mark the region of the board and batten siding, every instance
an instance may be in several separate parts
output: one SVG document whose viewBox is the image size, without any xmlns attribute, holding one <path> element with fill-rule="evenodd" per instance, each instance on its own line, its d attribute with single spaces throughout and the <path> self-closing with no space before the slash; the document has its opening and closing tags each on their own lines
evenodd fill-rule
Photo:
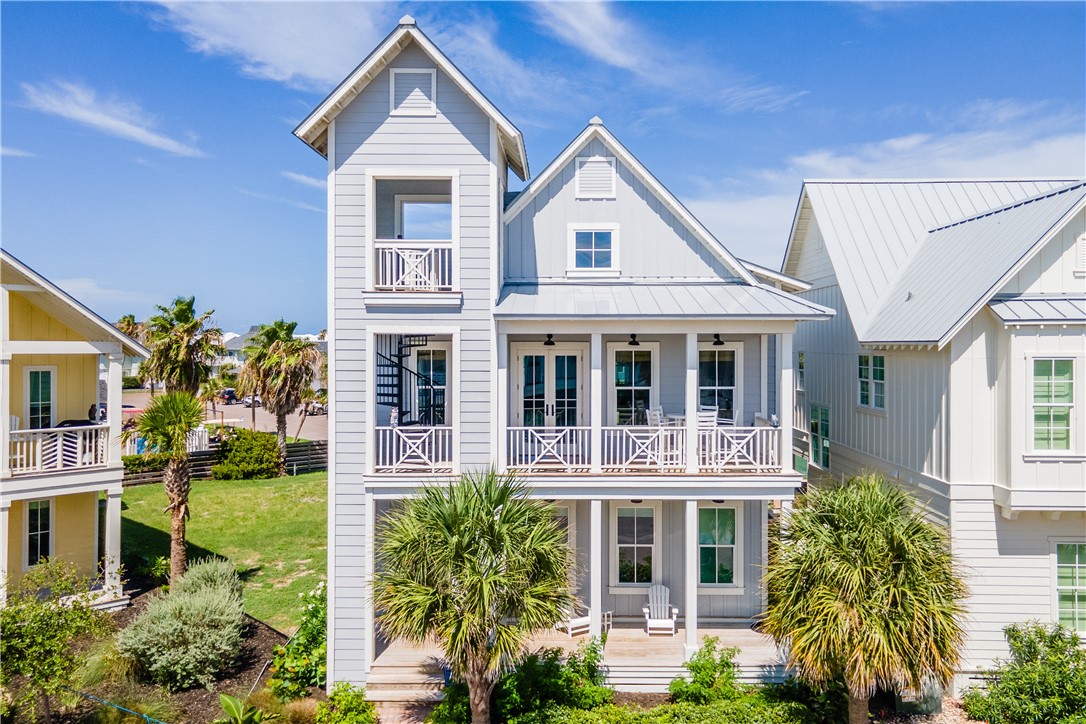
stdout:
<svg viewBox="0 0 1086 724">
<path fill-rule="evenodd" d="M 1078 238 L 1086 233 L 1086 211 L 1080 211 L 1017 273 L 1000 290 L 999 294 L 1083 294 L 1086 284 L 1083 279 L 1084 268 Z"/>
<path fill-rule="evenodd" d="M 671 279 L 692 278 L 730 278 L 734 276 L 701 241 L 697 239 L 633 173 L 617 159 L 616 199 L 577 199 L 575 191 L 576 159 L 571 160 L 515 217 L 506 220 L 504 273 L 507 281 L 566 279 L 568 263 L 569 224 L 578 222 L 595 224 L 614 223 L 618 225 L 619 265 L 622 277 Z M 581 157 L 599 155 L 614 158 L 613 154 L 600 139 L 593 139 L 575 155 Z"/>
<path fill-rule="evenodd" d="M 422 333 L 428 325 L 460 328 L 461 407 L 451 414 L 459 416 L 462 466 L 480 466 L 490 463 L 490 400 L 491 296 L 490 292 L 491 194 L 491 121 L 445 74 L 437 72 L 437 116 L 389 116 L 389 68 L 384 70 L 336 117 L 334 129 L 334 241 L 331 297 L 334 317 L 334 447 L 335 529 L 334 676 L 340 680 L 365 681 L 366 640 L 372 636 L 368 626 L 368 582 L 363 580 L 373 536 L 364 485 L 367 414 L 367 325 L 401 327 Z M 453 216 L 459 219 L 459 289 L 463 294 L 462 309 L 366 308 L 362 301 L 372 240 L 367 238 L 367 191 L 369 169 L 454 169 L 458 177 L 459 205 Z M 391 61 L 390 68 L 434 68 L 436 64 L 413 44 Z"/>
</svg>

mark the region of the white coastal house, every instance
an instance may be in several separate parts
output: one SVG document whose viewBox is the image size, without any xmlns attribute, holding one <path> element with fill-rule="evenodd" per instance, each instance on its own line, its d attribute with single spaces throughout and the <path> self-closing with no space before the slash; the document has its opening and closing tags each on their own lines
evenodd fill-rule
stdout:
<svg viewBox="0 0 1086 724">
<path fill-rule="evenodd" d="M 810 281 L 800 296 L 839 311 L 829 324 L 799 324 L 795 339 L 797 431 L 809 454 L 813 473 L 820 469 L 838 478 L 876 469 L 918 495 L 934 518 L 948 526 L 955 554 L 968 575 L 968 638 L 960 687 L 979 669 L 1008 654 L 1001 628 L 1015 621 L 1058 621 L 1086 633 L 1086 258 L 1086 183 L 1078 179 L 975 181 L 807 181 L 803 186 L 782 271 Z"/>
<path fill-rule="evenodd" d="M 749 628 L 766 603 L 759 579 L 766 560 L 767 524 L 775 501 L 790 500 L 803 477 L 793 469 L 791 438 L 793 403 L 792 339 L 797 322 L 831 318 L 832 310 L 789 293 L 807 287 L 795 279 L 738 261 L 596 118 L 520 193 L 507 193 L 508 172 L 529 178 L 522 134 L 407 17 L 294 131 L 327 161 L 330 355 L 329 604 L 329 681 L 367 682 L 374 696 L 382 665 L 403 662 L 404 650 L 380 637 L 371 603 L 375 520 L 421 486 L 489 465 L 525 476 L 539 498 L 555 501 L 578 555 L 584 633 L 598 634 L 611 619 L 616 627 L 605 653 L 615 682 L 631 688 L 662 687 L 709 626 L 721 629 L 726 643 L 741 643 L 750 673 L 776 661 L 776 651 Z M 649 639 L 642 610 L 653 585 L 666 586 L 677 613 L 678 633 Z M 654 661 L 667 671 L 648 672 Z"/>
</svg>

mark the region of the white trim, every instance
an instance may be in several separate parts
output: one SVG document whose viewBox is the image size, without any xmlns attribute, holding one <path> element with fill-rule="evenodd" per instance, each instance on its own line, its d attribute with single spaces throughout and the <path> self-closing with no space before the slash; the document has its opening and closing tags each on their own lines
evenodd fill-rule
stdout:
<svg viewBox="0 0 1086 724">
<path fill-rule="evenodd" d="M 556 508 L 563 508 L 566 510 L 567 524 L 567 535 L 568 545 L 570 549 L 576 551 L 577 547 L 576 509 L 578 501 L 573 499 L 556 499 L 552 505 Z"/>
<path fill-rule="evenodd" d="M 414 193 L 412 194 L 394 194 L 394 236 L 398 241 L 403 233 L 403 204 L 412 202 L 438 204 L 447 202 L 450 206 L 450 237 L 452 229 L 451 207 L 452 201 L 451 193 L 447 194 L 430 194 Z M 430 241 L 438 241 L 438 239 L 426 239 Z M 403 239 L 408 242 L 412 239 Z"/>
<path fill-rule="evenodd" d="M 327 519 L 326 523 L 327 571 L 327 690 L 335 680 L 335 654 L 336 588 L 335 573 L 337 568 L 336 553 L 336 419 L 338 408 L 336 401 L 336 335 L 335 331 L 336 311 L 335 304 L 336 288 L 336 125 L 334 119 L 328 125 L 327 181 L 326 257 L 326 307 L 328 336 L 328 378 L 325 382 L 329 391 L 327 416 L 328 434 Z M 371 453 L 371 448 L 366 448 L 367 458 Z"/>
<path fill-rule="evenodd" d="M 744 341 L 734 341 L 722 340 L 725 344 L 714 346 L 714 342 L 699 342 L 698 347 L 699 357 L 698 376 L 698 404 L 700 405 L 700 352 L 705 351 L 733 351 L 735 355 L 735 387 L 733 397 L 734 424 L 741 427 L 746 425 L 746 420 L 742 418 L 744 414 L 743 399 L 744 380 L 743 376 L 744 364 Z M 717 390 L 722 386 L 716 385 Z"/>
<path fill-rule="evenodd" d="M 734 511 L 735 521 L 735 532 L 733 548 L 733 563 L 734 579 L 732 584 L 705 583 L 700 580 L 700 563 L 698 564 L 697 580 L 698 594 L 720 595 L 738 595 L 745 592 L 744 567 L 746 562 L 746 557 L 743 543 L 745 507 L 744 502 L 740 501 L 717 503 L 702 500 L 698 502 L 699 517 L 697 523 L 699 527 L 697 531 L 698 544 L 695 552 L 696 558 L 700 562 L 700 509 L 730 509 Z"/>
<path fill-rule="evenodd" d="M 25 365 L 23 369 L 23 385 L 22 389 L 23 397 L 23 419 L 24 429 L 29 429 L 30 419 L 30 408 L 31 400 L 29 379 L 31 372 L 50 372 L 50 424 L 46 427 L 53 428 L 57 425 L 57 409 L 58 405 L 57 392 L 58 365 Z"/>
<path fill-rule="evenodd" d="M 451 405 L 449 395 L 449 391 L 451 375 L 452 341 L 440 340 L 442 341 L 431 341 L 424 347 L 411 348 L 410 359 L 411 370 L 418 374 L 418 351 L 445 351 L 446 377 L 445 385 L 440 388 L 444 394 L 444 416 L 447 420 Z M 413 409 L 418 403 L 417 399 L 412 401 Z M 418 415 L 422 411 L 416 409 L 414 414 Z M 435 424 L 431 420 L 431 425 Z"/>
<path fill-rule="evenodd" d="M 681 203 L 673 194 L 669 191 L 601 124 L 589 124 L 552 163 L 524 189 L 505 213 L 506 224 L 522 211 L 527 205 L 570 161 L 593 138 L 598 137 L 647 188 L 726 266 L 730 268 L 740 279 L 753 286 L 763 286 L 752 273 L 717 240 Z"/>
<path fill-rule="evenodd" d="M 29 507 L 31 503 L 40 502 L 47 502 L 49 506 L 49 528 L 48 532 L 49 542 L 47 557 L 54 557 L 57 549 L 56 528 L 56 497 L 39 497 L 21 500 L 22 514 L 21 544 L 22 548 L 22 569 L 24 573 L 36 564 L 29 564 Z"/>
<path fill-rule="evenodd" d="M 617 425 L 617 395 L 615 383 L 616 352 L 620 350 L 631 351 L 651 351 L 651 382 L 649 408 L 658 407 L 660 394 L 660 365 L 661 347 L 659 341 L 639 341 L 638 347 L 632 347 L 626 342 L 607 342 L 607 361 L 606 378 L 603 383 L 605 389 L 607 406 L 605 417 L 607 427 Z"/>
<path fill-rule="evenodd" d="M 1058 544 L 1086 545 L 1086 538 L 1080 537 L 1058 536 L 1050 536 L 1048 540 L 1050 549 L 1049 555 L 1050 559 L 1050 580 L 1048 590 L 1050 597 L 1050 608 L 1051 620 L 1059 624 L 1059 612 L 1057 550 Z M 1080 636 L 1083 631 L 1079 631 Z"/>
<path fill-rule="evenodd" d="M 520 342 L 509 342 L 512 377 L 509 398 L 511 405 L 509 418 L 514 426 L 524 426 L 523 413 L 523 356 L 526 354 L 546 357 L 552 360 L 556 353 L 578 354 L 577 377 L 578 388 L 577 399 L 577 427 L 584 426 L 588 414 L 591 391 L 587 383 L 589 373 L 590 343 L 576 342 L 555 342 L 553 346 L 544 347 L 541 342 Z M 555 366 L 552 362 L 545 367 L 545 406 L 556 404 L 554 377 Z M 547 422 L 546 427 L 553 426 Z M 551 417 L 545 413 L 545 417 Z"/>
<path fill-rule="evenodd" d="M 437 115 L 437 73 L 436 68 L 389 68 L 389 116 L 423 116 L 428 117 Z M 429 74 L 431 83 L 429 96 L 430 106 L 429 110 L 422 110 L 400 109 L 396 107 L 395 99 L 396 91 L 396 76 L 401 74 Z"/>
<path fill-rule="evenodd" d="M 362 296 L 363 304 L 367 307 L 461 307 L 463 303 L 463 295 L 462 291 L 443 292 L 423 291 L 415 292 L 393 291 L 363 291 Z"/>
<path fill-rule="evenodd" d="M 496 469 L 504 470 L 506 465 L 506 455 L 503 443 L 504 433 L 500 390 L 502 383 L 498 373 L 499 366 L 501 338 L 498 333 L 494 313 L 500 292 L 502 228 L 499 218 L 499 210 L 502 205 L 503 194 L 500 183 L 497 159 L 500 152 L 496 126 L 492 118 L 489 123 L 489 159 L 490 163 L 489 184 L 489 283 L 488 326 L 490 379 L 495 385 L 495 393 L 490 396 L 490 443 L 491 459 Z"/>
<path fill-rule="evenodd" d="M 1030 351 L 1025 354 L 1025 373 L 1026 379 L 1025 390 L 1026 406 L 1022 417 L 1026 425 L 1023 449 L 1023 457 L 1048 458 L 1076 458 L 1086 454 L 1086 450 L 1079 449 L 1076 433 L 1079 426 L 1077 420 L 1083 394 L 1080 375 L 1081 367 L 1080 356 L 1068 353 L 1049 353 L 1038 351 Z M 1035 449 L 1034 420 L 1034 387 L 1035 383 L 1034 364 L 1036 360 L 1067 361 L 1072 362 L 1072 401 L 1070 405 L 1070 424 L 1069 437 L 1070 447 L 1066 449 Z"/>
<path fill-rule="evenodd" d="M 25 340 L 10 340 L 5 343 L 2 353 L 5 358 L 9 358 L 13 355 L 32 355 L 36 354 L 47 355 L 93 355 L 121 353 L 123 345 L 117 342 L 67 341 L 41 340 L 37 341 Z"/>
<path fill-rule="evenodd" d="M 855 370 L 856 378 L 856 384 L 855 389 L 856 393 L 855 404 L 859 411 L 867 411 L 885 414 L 887 406 L 887 354 L 877 354 L 867 351 L 861 351 L 856 354 L 857 365 Z M 860 360 L 863 356 L 868 358 L 868 363 L 865 368 L 869 375 L 866 380 L 869 385 L 869 400 L 867 404 L 862 402 L 861 382 L 866 381 L 860 378 Z M 875 380 L 874 375 L 875 366 L 874 361 L 876 357 L 882 359 L 883 380 L 879 381 Z M 881 385 L 883 402 L 882 407 L 876 404 L 875 385 Z"/>
<path fill-rule="evenodd" d="M 620 227 L 618 223 L 608 222 L 572 222 L 567 224 L 567 265 L 566 276 L 570 278 L 579 277 L 620 277 Z M 610 267 L 577 268 L 576 263 L 576 233 L 582 231 L 590 232 L 603 231 L 611 231 L 611 263 Z"/>
<path fill-rule="evenodd" d="M 575 158 L 575 199 L 580 200 L 615 199 L 617 196 L 617 180 L 616 159 L 613 157 L 596 155 L 592 156 L 579 156 Z M 584 165 L 589 162 L 598 162 L 600 161 L 605 162 L 610 166 L 611 176 L 611 188 L 609 193 L 598 195 L 591 195 L 582 191 L 581 184 L 581 170 Z"/>
<path fill-rule="evenodd" d="M 633 594 L 646 595 L 649 587 L 662 579 L 661 562 L 662 537 L 660 528 L 662 515 L 662 502 L 658 500 L 633 503 L 628 500 L 610 500 L 609 505 L 609 590 L 609 594 Z M 617 537 L 618 508 L 651 508 L 653 512 L 652 579 L 650 583 L 619 583 L 618 578 L 619 559 Z"/>
</svg>

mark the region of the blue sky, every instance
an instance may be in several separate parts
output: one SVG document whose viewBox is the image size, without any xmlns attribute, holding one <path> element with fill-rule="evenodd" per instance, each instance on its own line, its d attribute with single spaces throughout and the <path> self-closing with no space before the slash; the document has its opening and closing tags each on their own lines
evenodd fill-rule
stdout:
<svg viewBox="0 0 1086 724">
<path fill-rule="evenodd" d="M 802 179 L 837 177 L 1086 177 L 1086 3 L 675 3 L 441 4 L 195 3 L 148 4 L 3 2 L 0 6 L 0 229 L 2 246 L 112 320 L 129 311 L 141 318 L 179 294 L 195 294 L 200 308 L 214 308 L 221 327 L 236 331 L 280 317 L 299 321 L 299 332 L 325 328 L 324 162 L 289 132 L 395 25 L 400 15 L 411 13 L 422 28 L 524 132 L 532 171 L 539 172 L 596 114 L 735 254 L 776 267 L 780 261 Z"/>
</svg>

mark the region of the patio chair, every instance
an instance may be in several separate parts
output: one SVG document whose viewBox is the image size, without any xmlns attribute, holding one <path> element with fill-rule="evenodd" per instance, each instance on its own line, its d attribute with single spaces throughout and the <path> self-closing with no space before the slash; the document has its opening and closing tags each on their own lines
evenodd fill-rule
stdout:
<svg viewBox="0 0 1086 724">
<path fill-rule="evenodd" d="M 655 633 L 665 633 L 674 636 L 676 629 L 676 624 L 678 613 L 678 609 L 670 604 L 670 591 L 665 585 L 654 585 L 649 589 L 648 604 L 642 608 L 646 618 L 646 633 L 651 636 Z"/>
<path fill-rule="evenodd" d="M 591 624 L 591 617 L 590 612 L 586 611 L 583 615 L 578 615 L 576 612 L 570 611 L 567 617 L 555 625 L 556 630 L 566 631 L 570 638 L 589 633 Z M 612 611 L 603 611 L 601 614 L 601 627 L 602 631 L 610 631 L 612 623 Z"/>
<path fill-rule="evenodd" d="M 717 431 L 719 426 L 716 407 L 700 407 L 697 416 L 697 427 L 699 439 L 699 452 L 700 462 L 703 467 L 713 467 L 717 459 L 719 447 L 719 436 Z"/>
</svg>

